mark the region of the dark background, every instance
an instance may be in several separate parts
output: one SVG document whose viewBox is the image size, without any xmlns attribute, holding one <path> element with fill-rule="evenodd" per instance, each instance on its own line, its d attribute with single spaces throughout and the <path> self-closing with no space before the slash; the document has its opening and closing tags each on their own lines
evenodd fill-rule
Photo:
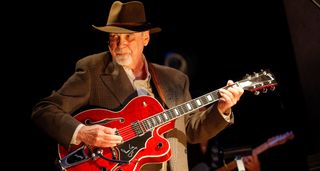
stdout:
<svg viewBox="0 0 320 171">
<path fill-rule="evenodd" d="M 181 54 L 188 62 L 192 96 L 196 97 L 224 86 L 228 79 L 239 80 L 246 74 L 251 74 L 262 69 L 269 69 L 275 75 L 278 85 L 275 90 L 256 96 L 246 92 L 239 103 L 234 107 L 235 117 L 235 124 L 222 132 L 214 139 L 224 148 L 247 146 L 255 147 L 267 141 L 268 138 L 290 131 L 294 131 L 295 139 L 282 145 L 270 149 L 259 156 L 264 170 L 307 170 L 314 161 L 313 156 L 320 153 L 319 127 L 319 86 L 320 28 L 320 8 L 311 1 L 285 0 L 253 1 L 208 1 L 200 0 L 194 1 L 170 0 L 151 0 L 144 1 L 148 19 L 154 24 L 162 28 L 162 32 L 152 35 L 150 43 L 145 52 L 148 59 L 154 62 L 162 64 L 167 53 L 174 52 Z M 14 49 L 9 51 L 10 57 L 3 61 L 7 65 L 7 59 L 15 65 L 8 70 L 15 76 L 7 79 L 6 86 L 15 89 L 8 100 L 15 112 L 9 115 L 17 120 L 19 132 L 13 134 L 9 131 L 7 137 L 13 138 L 19 150 L 18 154 L 10 149 L 10 161 L 22 160 L 25 164 L 13 166 L 41 170 L 52 170 L 52 165 L 56 151 L 56 143 L 44 134 L 33 125 L 30 118 L 33 105 L 42 98 L 50 94 L 52 90 L 57 90 L 62 84 L 73 72 L 75 62 L 84 56 L 106 50 L 107 35 L 92 28 L 91 24 L 102 25 L 106 23 L 108 12 L 112 2 L 104 0 L 78 1 L 71 0 L 67 1 L 58 0 L 36 2 L 30 1 L 10 4 L 13 9 L 6 15 L 11 17 L 5 21 L 6 25 L 3 32 L 8 38 L 4 47 L 6 50 L 8 45 Z M 26 136 L 21 145 L 22 136 Z M 27 81 L 21 81 L 21 77 Z"/>
</svg>

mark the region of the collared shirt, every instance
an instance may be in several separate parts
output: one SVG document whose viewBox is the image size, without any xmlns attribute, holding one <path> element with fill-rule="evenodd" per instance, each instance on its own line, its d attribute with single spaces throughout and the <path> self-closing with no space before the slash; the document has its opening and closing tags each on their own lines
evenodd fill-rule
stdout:
<svg viewBox="0 0 320 171">
<path fill-rule="evenodd" d="M 144 56 L 143 57 L 145 68 L 147 75 L 147 76 L 144 80 L 138 79 L 136 79 L 131 69 L 127 67 L 123 67 L 134 89 L 137 91 L 138 95 L 138 96 L 143 95 L 149 95 L 153 97 L 154 97 L 154 94 L 152 92 L 151 83 L 150 85 L 151 75 L 148 69 L 148 65 L 146 60 Z"/>
</svg>

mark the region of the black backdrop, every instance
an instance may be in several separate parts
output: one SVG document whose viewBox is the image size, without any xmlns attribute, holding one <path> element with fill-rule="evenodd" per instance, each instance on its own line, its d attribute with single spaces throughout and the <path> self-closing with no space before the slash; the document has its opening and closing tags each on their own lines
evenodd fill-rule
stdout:
<svg viewBox="0 0 320 171">
<path fill-rule="evenodd" d="M 146 50 L 146 55 L 151 61 L 162 64 L 165 56 L 169 52 L 178 52 L 188 60 L 192 95 L 195 97 L 224 86 L 227 79 L 240 80 L 246 73 L 250 74 L 261 69 L 270 69 L 274 74 L 279 84 L 275 91 L 255 96 L 250 93 L 246 93 L 234 109 L 236 123 L 222 132 L 216 138 L 224 148 L 247 145 L 254 147 L 264 142 L 271 137 L 292 130 L 296 135 L 294 140 L 283 145 L 269 150 L 260 156 L 266 170 L 306 170 L 307 156 L 319 152 L 319 137 L 316 133 L 319 117 L 315 109 L 309 106 L 317 106 L 319 98 L 319 88 L 313 88 L 312 92 L 306 91 L 312 85 L 319 85 L 319 81 L 314 81 L 317 77 L 318 60 L 311 61 L 306 56 L 302 56 L 297 49 L 307 49 L 308 45 L 308 40 L 302 43 L 296 41 L 298 36 L 303 37 L 308 30 L 297 31 L 292 34 L 296 27 L 297 15 L 304 16 L 303 11 L 310 9 L 314 11 L 308 15 L 319 18 L 319 9 L 310 3 L 305 3 L 303 10 L 296 7 L 301 2 L 293 1 L 284 3 L 276 0 L 264 1 L 224 1 L 210 2 L 201 0 L 195 1 L 181 1 L 155 0 L 145 1 L 146 11 L 151 22 L 163 28 L 163 32 L 152 35 L 150 44 Z M 35 170 L 51 170 L 56 147 L 55 142 L 40 131 L 34 126 L 30 119 L 32 107 L 39 99 L 50 94 L 52 90 L 58 89 L 67 77 L 72 74 L 76 60 L 89 54 L 106 50 L 106 34 L 94 30 L 91 25 L 103 25 L 106 21 L 107 14 L 112 1 L 57 1 L 27 2 L 22 2 L 18 4 L 12 4 L 13 10 L 8 14 L 10 18 L 4 32 L 10 38 L 6 41 L 6 45 L 12 45 L 16 49 L 10 50 L 10 62 L 17 63 L 16 67 L 10 69 L 10 73 L 23 77 L 27 74 L 26 81 L 18 80 L 19 84 L 13 84 L 17 79 L 8 79 L 9 88 L 16 88 L 11 96 L 10 103 L 20 116 L 12 115 L 15 119 L 22 116 L 18 121 L 20 130 L 18 135 L 9 133 L 8 137 L 20 139 L 14 142 L 22 144 L 20 136 L 27 135 L 22 149 L 18 155 L 10 149 L 10 156 L 17 157 L 24 154 L 22 159 L 27 163 L 22 166 Z M 308 36 L 314 43 L 311 49 L 313 57 L 319 54 L 319 37 Z M 310 65 L 314 69 L 310 76 L 308 69 Z M 319 28 L 319 24 L 313 24 L 312 28 Z M 307 67 L 303 61 L 309 61 Z M 288 18 L 292 24 L 288 26 Z"/>
</svg>

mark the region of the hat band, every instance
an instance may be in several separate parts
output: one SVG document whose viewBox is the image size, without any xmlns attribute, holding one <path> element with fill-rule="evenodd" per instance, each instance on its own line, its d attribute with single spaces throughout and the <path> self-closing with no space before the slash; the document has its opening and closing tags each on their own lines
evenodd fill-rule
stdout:
<svg viewBox="0 0 320 171">
<path fill-rule="evenodd" d="M 145 24 L 145 22 L 125 22 L 117 23 L 113 22 L 115 23 L 109 24 L 109 26 L 140 26 Z"/>
</svg>

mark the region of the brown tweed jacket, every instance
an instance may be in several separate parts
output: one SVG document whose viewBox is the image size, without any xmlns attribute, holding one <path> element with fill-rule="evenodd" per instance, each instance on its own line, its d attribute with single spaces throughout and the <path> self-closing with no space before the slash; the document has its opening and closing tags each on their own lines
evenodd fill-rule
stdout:
<svg viewBox="0 0 320 171">
<path fill-rule="evenodd" d="M 89 105 L 103 107 L 112 110 L 118 110 L 125 106 L 128 101 L 128 97 L 134 94 L 134 90 L 123 68 L 112 61 L 109 52 L 102 52 L 102 53 L 91 55 L 82 59 L 77 62 L 75 72 L 64 84 L 59 90 L 55 91 L 49 96 L 37 103 L 33 109 L 32 118 L 35 123 L 49 135 L 62 145 L 68 147 L 75 129 L 80 123 L 71 116 L 83 107 Z M 187 154 L 187 142 L 192 143 L 198 143 L 213 137 L 229 125 L 217 110 L 215 105 L 211 105 L 206 111 L 195 113 L 178 118 L 175 123 L 175 128 L 165 135 L 170 143 L 172 151 L 172 156 L 169 161 L 170 171 L 188 171 Z M 164 93 L 166 105 L 170 108 L 182 103 L 191 99 L 189 91 L 189 81 L 187 76 L 179 71 L 169 67 L 153 64 L 158 77 L 159 83 Z M 141 169 L 150 171 L 157 170 L 161 170 L 161 164 L 148 164 Z"/>
</svg>

